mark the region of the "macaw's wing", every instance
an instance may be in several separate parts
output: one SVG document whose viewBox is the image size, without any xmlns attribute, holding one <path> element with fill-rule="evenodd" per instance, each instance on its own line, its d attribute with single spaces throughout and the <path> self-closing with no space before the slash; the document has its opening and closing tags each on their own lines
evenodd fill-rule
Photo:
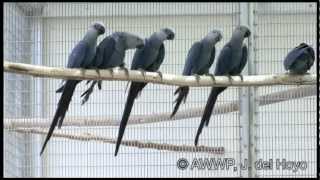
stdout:
<svg viewBox="0 0 320 180">
<path fill-rule="evenodd" d="M 163 43 L 162 43 L 159 49 L 159 51 L 157 57 L 153 63 L 148 67 L 147 66 L 146 70 L 153 71 L 157 71 L 160 67 L 160 66 L 162 63 L 164 59 L 165 55 L 165 48 Z"/>
<path fill-rule="evenodd" d="M 228 44 L 224 46 L 220 53 L 215 70 L 215 75 L 225 75 L 231 72 L 232 68 L 231 64 L 232 62 L 232 50 L 231 48 Z"/>
<path fill-rule="evenodd" d="M 189 49 L 186 61 L 183 72 L 183 75 L 193 75 L 191 74 L 195 73 L 197 74 L 199 68 L 201 68 L 197 66 L 197 62 L 201 52 L 201 47 L 202 47 L 200 42 L 195 42 L 197 43 L 194 43 L 190 49 Z"/>
<path fill-rule="evenodd" d="M 97 48 L 97 50 L 95 62 L 96 67 L 104 68 L 108 68 L 109 63 L 109 59 L 110 59 L 115 50 L 116 41 L 110 36 L 108 36 L 102 41 L 101 42 Z"/>
<path fill-rule="evenodd" d="M 73 49 L 69 57 L 67 67 L 70 68 L 82 68 L 82 67 L 86 60 L 87 54 L 88 56 L 89 50 L 90 48 L 88 43 L 84 41 L 80 41 Z"/>
</svg>

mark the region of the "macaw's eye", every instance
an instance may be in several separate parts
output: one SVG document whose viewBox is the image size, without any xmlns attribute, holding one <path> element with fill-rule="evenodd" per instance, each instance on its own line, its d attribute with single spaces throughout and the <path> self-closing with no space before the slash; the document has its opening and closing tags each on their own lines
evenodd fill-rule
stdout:
<svg viewBox="0 0 320 180">
<path fill-rule="evenodd" d="M 167 39 L 172 40 L 174 39 L 174 33 L 169 33 L 167 37 Z"/>
<path fill-rule="evenodd" d="M 249 32 L 251 31 L 246 31 L 245 36 L 245 37 L 249 37 L 251 33 Z"/>
<path fill-rule="evenodd" d="M 104 27 L 98 24 L 94 24 L 94 28 L 100 33 L 98 34 L 104 34 L 105 31 Z"/>
</svg>

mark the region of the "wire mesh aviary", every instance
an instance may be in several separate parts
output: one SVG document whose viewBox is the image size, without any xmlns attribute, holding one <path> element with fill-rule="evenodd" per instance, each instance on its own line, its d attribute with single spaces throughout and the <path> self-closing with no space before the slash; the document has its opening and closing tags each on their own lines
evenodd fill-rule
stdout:
<svg viewBox="0 0 320 180">
<path fill-rule="evenodd" d="M 4 65 L 3 121 L 4 129 L 4 177 L 11 177 L 297 177 L 317 177 L 317 134 L 318 130 L 317 107 L 318 76 L 316 63 L 318 59 L 317 44 L 317 2 L 291 3 L 147 3 L 62 3 L 4 3 L 3 33 Z M 52 132 L 52 137 L 47 142 L 48 132 Z"/>
</svg>

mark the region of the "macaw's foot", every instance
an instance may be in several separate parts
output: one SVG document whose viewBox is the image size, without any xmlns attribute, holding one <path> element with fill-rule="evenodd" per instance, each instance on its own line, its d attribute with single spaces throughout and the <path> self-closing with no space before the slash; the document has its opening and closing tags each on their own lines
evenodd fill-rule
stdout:
<svg viewBox="0 0 320 180">
<path fill-rule="evenodd" d="M 243 75 L 239 74 L 239 76 L 241 80 L 242 82 L 243 80 Z"/>
<path fill-rule="evenodd" d="M 232 75 L 227 74 L 229 75 L 226 75 L 228 78 L 230 82 L 231 84 L 233 80 L 231 76 Z"/>
<path fill-rule="evenodd" d="M 95 69 L 96 73 L 97 71 L 98 77 L 102 76 L 100 74 L 100 69 L 96 68 Z M 100 81 L 99 79 L 98 84 L 99 89 L 101 89 L 101 79 Z M 98 82 L 96 80 L 96 82 L 94 84 Z M 100 82 L 100 83 L 99 84 L 99 82 Z"/>
<path fill-rule="evenodd" d="M 197 74 L 193 74 L 193 76 L 195 76 L 197 82 L 199 85 L 200 76 Z"/>
<path fill-rule="evenodd" d="M 108 70 L 109 70 L 112 77 L 114 77 L 114 72 L 113 68 L 108 68 Z"/>
<path fill-rule="evenodd" d="M 100 69 L 98 68 L 94 68 L 94 69 L 100 78 Z"/>
<path fill-rule="evenodd" d="M 124 71 L 125 71 L 126 76 L 129 77 L 129 71 L 126 67 L 122 66 L 119 67 L 119 68 Z"/>
<path fill-rule="evenodd" d="M 145 75 L 146 71 L 144 69 L 140 68 L 136 70 L 140 71 L 140 72 L 143 76 L 145 81 Z"/>
<path fill-rule="evenodd" d="M 204 75 L 209 76 L 210 76 L 213 82 L 215 82 L 216 81 L 214 75 L 210 73 L 208 73 Z"/>
<path fill-rule="evenodd" d="M 160 71 L 156 71 L 158 74 L 162 82 L 163 77 L 162 73 Z"/>
</svg>

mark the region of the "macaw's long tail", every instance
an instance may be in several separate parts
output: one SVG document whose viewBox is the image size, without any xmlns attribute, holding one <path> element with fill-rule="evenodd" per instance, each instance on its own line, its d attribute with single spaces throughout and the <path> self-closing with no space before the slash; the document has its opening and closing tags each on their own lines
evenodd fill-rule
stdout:
<svg viewBox="0 0 320 180">
<path fill-rule="evenodd" d="M 81 104 L 81 105 L 85 104 L 88 100 L 94 89 L 95 84 L 98 83 L 99 85 L 99 82 L 97 81 L 93 81 L 90 86 L 85 92 L 81 94 L 81 97 L 83 97 Z"/>
<path fill-rule="evenodd" d="M 76 86 L 79 81 L 73 80 L 69 80 L 65 83 L 64 88 L 62 94 L 59 101 L 58 106 L 55 113 L 53 120 L 46 138 L 41 151 L 40 154 L 41 156 L 43 152 L 46 146 L 46 145 L 51 137 L 56 126 L 58 123 L 58 128 L 61 128 L 62 123 L 69 106 L 70 103 Z"/>
<path fill-rule="evenodd" d="M 65 85 L 64 83 L 61 87 L 56 90 L 56 93 L 62 93 L 64 89 Z"/>
<path fill-rule="evenodd" d="M 226 87 L 213 87 L 211 91 L 210 95 L 207 101 L 207 103 L 204 110 L 200 124 L 198 128 L 195 140 L 195 146 L 197 146 L 199 137 L 206 122 L 206 125 L 208 125 L 210 118 L 211 115 L 215 104 L 218 96 L 220 93 L 226 89 Z"/>
<path fill-rule="evenodd" d="M 134 102 L 135 99 L 139 93 L 147 84 L 148 83 L 133 82 L 130 87 L 129 93 L 127 99 L 124 112 L 120 124 L 117 141 L 116 144 L 115 155 L 116 157 L 120 146 L 123 135 L 132 109 Z"/>
<path fill-rule="evenodd" d="M 176 103 L 173 111 L 170 117 L 171 118 L 175 115 L 178 110 L 180 105 L 183 100 L 185 104 L 185 102 L 189 91 L 189 87 L 187 86 L 183 86 L 185 87 L 178 87 L 175 92 L 174 94 L 175 96 L 178 92 L 179 94 L 176 100 L 175 99 L 175 103 Z"/>
</svg>

